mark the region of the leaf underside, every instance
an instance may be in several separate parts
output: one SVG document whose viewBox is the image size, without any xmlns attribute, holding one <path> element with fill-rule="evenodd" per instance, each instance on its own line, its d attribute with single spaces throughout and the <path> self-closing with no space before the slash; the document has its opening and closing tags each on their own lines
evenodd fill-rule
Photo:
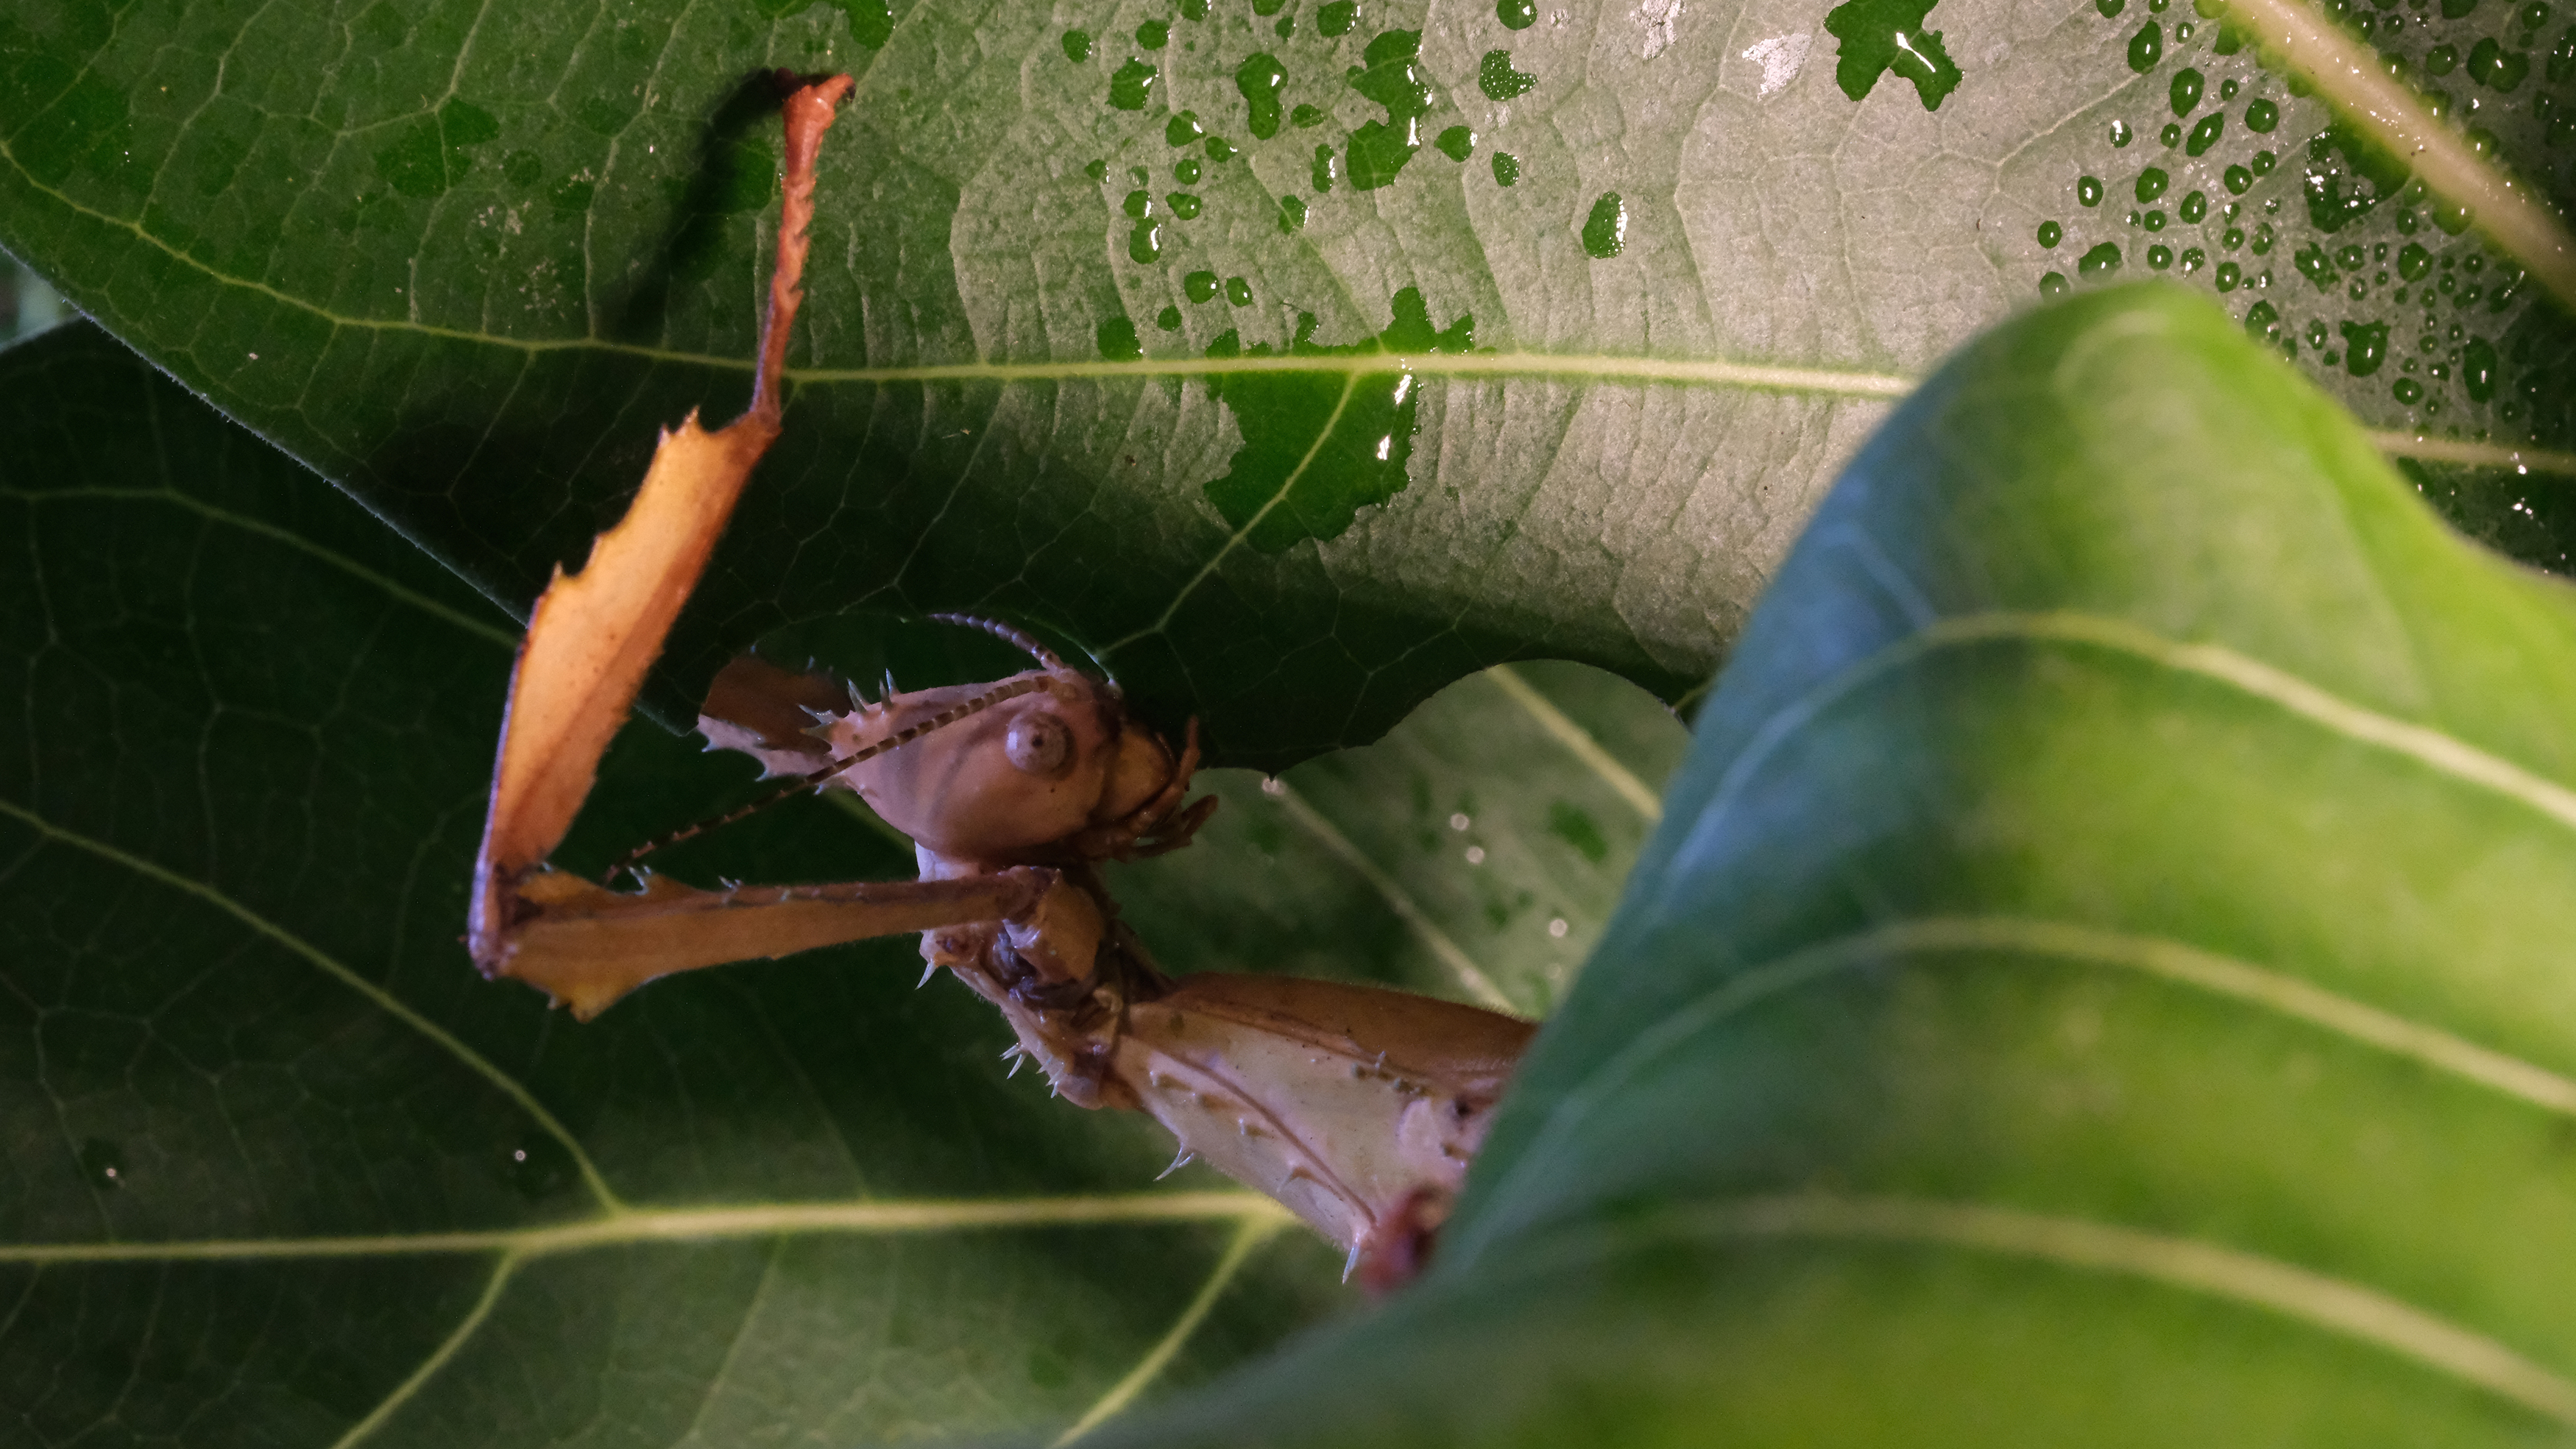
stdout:
<svg viewBox="0 0 2576 1449">
<path fill-rule="evenodd" d="M 862 81 L 826 175 L 789 431 L 679 633 L 652 703 L 679 720 L 718 664 L 763 632 L 844 612 L 999 611 L 1096 652 L 1156 718 L 1202 717 L 1218 762 L 1268 768 L 1375 736 L 1440 685 L 1502 658 L 1580 658 L 1675 699 L 1704 682 L 1818 498 L 1912 377 L 2048 288 L 2160 273 L 2218 295 L 2376 426 L 2469 450 L 2419 479 L 2464 525 L 2527 559 L 2565 566 L 2576 439 L 2567 319 L 2399 167 L 2330 128 L 2332 113 L 2208 18 L 2117 1 L 2064 13 L 1981 0 L 1857 10 L 1839 32 L 1799 7 L 1586 8 L 1308 13 L 1229 1 L 1138 17 L 987 3 L 482 6 L 463 0 L 107 7 L 38 0 L 0 16 L 0 241 L 172 374 L 350 491 L 515 611 L 623 507 L 661 425 L 736 412 L 746 391 L 777 155 L 766 72 L 851 68 Z M 2497 3 L 2349 16 L 2542 195 L 2573 186 L 2557 30 Z M 1409 376 L 1367 351 L 1403 344 Z"/>
</svg>

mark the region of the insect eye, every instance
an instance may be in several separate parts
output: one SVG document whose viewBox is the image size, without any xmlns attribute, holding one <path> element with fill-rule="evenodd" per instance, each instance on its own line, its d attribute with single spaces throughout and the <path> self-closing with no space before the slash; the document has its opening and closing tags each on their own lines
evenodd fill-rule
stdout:
<svg viewBox="0 0 2576 1449">
<path fill-rule="evenodd" d="M 1022 772 L 1049 778 L 1061 773 L 1073 754 L 1073 743 L 1070 732 L 1063 722 L 1051 714 L 1033 713 L 1013 723 L 1006 737 L 1005 750 L 1010 762 Z"/>
</svg>

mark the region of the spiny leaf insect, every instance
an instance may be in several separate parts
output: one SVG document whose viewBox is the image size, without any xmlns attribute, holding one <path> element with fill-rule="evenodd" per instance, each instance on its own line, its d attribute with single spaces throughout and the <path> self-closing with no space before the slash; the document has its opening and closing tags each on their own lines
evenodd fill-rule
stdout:
<svg viewBox="0 0 2576 1449">
<path fill-rule="evenodd" d="M 1482 1009 L 1352 983 L 1214 973 L 1167 977 L 1119 917 L 1097 865 L 1185 846 L 1217 802 L 1183 803 L 1200 756 L 1194 719 L 1180 751 L 1128 712 L 1119 694 L 1008 624 L 949 615 L 1020 646 L 1038 667 L 988 684 L 893 693 L 871 703 L 830 678 L 739 658 L 715 678 L 699 726 L 713 745 L 744 751 L 800 788 L 850 788 L 915 843 L 919 880 L 698 890 L 653 873 L 629 893 L 548 866 L 758 459 L 781 429 L 780 371 L 801 292 L 819 145 L 851 78 L 798 85 L 786 102 L 781 224 L 750 409 L 714 433 L 691 416 L 663 435 L 638 496 L 576 575 L 557 572 L 533 611 L 513 675 L 469 911 L 468 949 L 484 975 L 527 981 L 586 1021 L 643 982 L 678 971 L 917 931 L 930 972 L 946 967 L 1002 1011 L 1023 1050 L 1072 1104 L 1146 1111 L 1192 1156 L 1273 1197 L 1346 1250 L 1365 1283 L 1386 1288 L 1412 1277 L 1427 1255 L 1534 1025 Z"/>
</svg>

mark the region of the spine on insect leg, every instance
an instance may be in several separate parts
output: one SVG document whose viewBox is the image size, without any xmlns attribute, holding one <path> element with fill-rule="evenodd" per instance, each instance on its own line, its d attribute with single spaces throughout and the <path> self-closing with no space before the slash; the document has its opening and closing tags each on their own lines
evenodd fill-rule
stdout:
<svg viewBox="0 0 2576 1449">
<path fill-rule="evenodd" d="M 1279 1201 L 1349 1252 L 1352 1267 L 1380 1289 L 1403 1282 L 1425 1261 L 1535 1024 L 1477 1008 L 1365 986 L 1291 978 L 1209 974 L 1179 978 L 1161 997 L 1129 1006 L 1115 1044 L 1115 1073 L 1142 1108 L 1174 1133 L 1183 1151 Z"/>
</svg>

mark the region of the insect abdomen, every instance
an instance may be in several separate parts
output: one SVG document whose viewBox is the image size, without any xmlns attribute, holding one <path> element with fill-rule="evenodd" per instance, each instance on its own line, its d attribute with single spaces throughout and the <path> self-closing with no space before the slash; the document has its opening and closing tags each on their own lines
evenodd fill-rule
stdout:
<svg viewBox="0 0 2576 1449">
<path fill-rule="evenodd" d="M 1535 1025 L 1499 1013 L 1365 986 L 1289 978 L 1208 974 L 1182 978 L 1166 996 L 1131 1007 L 1118 1045 L 1118 1070 L 1148 1112 L 1175 1134 L 1183 1150 L 1276 1199 L 1359 1259 L 1373 1244 L 1410 1262 L 1422 1254 L 1482 1141 L 1491 1110 Z"/>
</svg>

